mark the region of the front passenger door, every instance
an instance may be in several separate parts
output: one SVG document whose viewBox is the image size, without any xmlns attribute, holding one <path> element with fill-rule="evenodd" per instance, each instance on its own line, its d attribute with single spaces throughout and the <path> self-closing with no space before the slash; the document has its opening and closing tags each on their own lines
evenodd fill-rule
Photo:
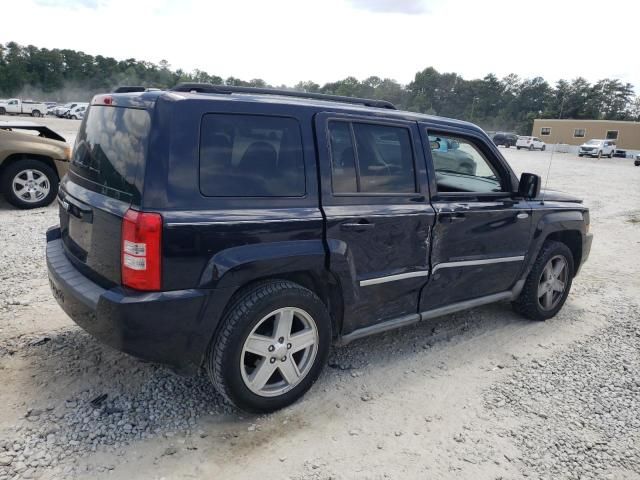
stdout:
<svg viewBox="0 0 640 480">
<path fill-rule="evenodd" d="M 508 167 L 484 138 L 464 130 L 435 128 L 422 124 L 422 131 L 426 151 L 431 153 L 427 168 L 430 174 L 433 206 L 436 212 L 431 255 L 431 278 L 421 297 L 420 310 L 424 311 L 454 303 L 506 291 L 512 288 L 522 270 L 530 239 L 531 217 L 529 203 L 512 195 L 515 178 Z"/>
</svg>

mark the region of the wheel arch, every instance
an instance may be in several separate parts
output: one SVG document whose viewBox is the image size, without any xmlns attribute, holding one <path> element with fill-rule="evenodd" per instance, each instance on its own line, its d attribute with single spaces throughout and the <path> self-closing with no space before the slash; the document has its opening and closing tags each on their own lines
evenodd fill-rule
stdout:
<svg viewBox="0 0 640 480">
<path fill-rule="evenodd" d="M 582 233 L 578 230 L 560 230 L 549 233 L 545 239 L 545 241 L 550 240 L 559 242 L 564 244 L 571 250 L 574 264 L 573 276 L 575 276 L 580 266 L 582 259 Z"/>
<path fill-rule="evenodd" d="M 6 157 L 4 161 L 0 165 L 0 179 L 7 167 L 17 162 L 27 160 L 36 160 L 41 162 L 53 169 L 55 173 L 58 180 L 60 180 L 58 171 L 53 158 L 46 155 L 36 154 L 15 153 Z"/>
</svg>

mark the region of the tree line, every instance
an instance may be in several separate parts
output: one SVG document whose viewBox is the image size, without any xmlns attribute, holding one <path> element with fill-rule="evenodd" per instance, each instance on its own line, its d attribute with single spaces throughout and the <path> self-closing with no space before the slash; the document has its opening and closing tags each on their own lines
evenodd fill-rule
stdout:
<svg viewBox="0 0 640 480">
<path fill-rule="evenodd" d="M 279 85 L 274 87 L 330 94 L 382 99 L 390 101 L 402 109 L 472 121 L 487 130 L 503 130 L 526 134 L 530 133 L 534 118 L 596 119 L 640 121 L 640 97 L 635 95 L 633 85 L 609 78 L 592 83 L 581 77 L 570 80 L 560 80 L 552 85 L 542 77 L 522 78 L 514 73 L 499 79 L 495 74 L 488 74 L 484 78 L 468 80 L 455 73 L 440 73 L 433 66 L 416 73 L 412 82 L 404 86 L 393 79 L 371 76 L 361 81 L 351 76 L 341 80 L 320 85 L 312 81 L 302 81 L 293 86 Z M 100 55 L 95 56 L 69 49 L 49 49 L 9 42 L 0 46 L 0 97 L 19 96 L 26 98 L 61 101 L 76 100 L 87 100 L 95 93 L 109 91 L 119 85 L 141 85 L 149 87 L 168 88 L 180 82 L 204 82 L 218 84 L 265 87 L 273 86 L 261 79 L 244 80 L 234 77 L 223 78 L 197 69 L 191 72 L 172 68 L 166 60 L 155 63 L 133 59 L 118 60 Z"/>
</svg>

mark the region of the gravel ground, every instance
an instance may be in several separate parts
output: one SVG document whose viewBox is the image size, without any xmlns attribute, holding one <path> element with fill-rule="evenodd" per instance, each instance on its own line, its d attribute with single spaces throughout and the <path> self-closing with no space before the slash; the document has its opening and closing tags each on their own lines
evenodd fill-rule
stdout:
<svg viewBox="0 0 640 480">
<path fill-rule="evenodd" d="M 246 478 L 270 472 L 270 478 L 304 479 L 463 478 L 517 479 L 640 478 L 640 358 L 639 289 L 640 170 L 621 160 L 584 160 L 568 155 L 555 155 L 550 186 L 583 196 L 591 209 L 595 241 L 591 259 L 576 280 L 567 305 L 555 319 L 542 323 L 524 321 L 503 304 L 492 305 L 359 341 L 333 352 L 328 367 L 313 390 L 299 403 L 279 413 L 260 417 L 246 416 L 226 405 L 204 377 L 182 379 L 164 367 L 142 362 L 105 347 L 74 325 L 57 306 L 49 294 L 43 258 L 44 230 L 58 221 L 55 206 L 28 212 L 15 210 L 0 199 L 0 372 L 2 376 L 0 423 L 0 480 L 27 478 Z M 516 170 L 546 174 L 549 154 L 502 150 Z M 72 138 L 74 125 L 53 119 L 54 128 L 67 128 Z"/>
</svg>

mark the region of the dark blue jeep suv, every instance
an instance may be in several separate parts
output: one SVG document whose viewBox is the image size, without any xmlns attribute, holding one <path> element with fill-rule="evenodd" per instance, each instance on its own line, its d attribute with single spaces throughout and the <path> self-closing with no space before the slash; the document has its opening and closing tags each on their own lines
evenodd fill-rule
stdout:
<svg viewBox="0 0 640 480">
<path fill-rule="evenodd" d="M 168 91 L 96 95 L 78 133 L 70 169 L 59 189 L 60 224 L 47 232 L 47 261 L 52 292 L 64 311 L 85 330 L 108 345 L 144 359 L 166 363 L 188 374 L 203 369 L 226 399 L 248 411 L 265 412 L 284 407 L 306 393 L 321 372 L 332 343 L 339 344 L 418 321 L 500 300 L 510 300 L 518 312 L 536 321 L 553 317 L 565 302 L 573 279 L 590 251 L 589 213 L 580 200 L 555 192 L 540 193 L 540 177 L 524 173 L 519 180 L 482 129 L 465 122 L 400 111 L 387 102 L 265 89 L 185 84 Z"/>
</svg>

